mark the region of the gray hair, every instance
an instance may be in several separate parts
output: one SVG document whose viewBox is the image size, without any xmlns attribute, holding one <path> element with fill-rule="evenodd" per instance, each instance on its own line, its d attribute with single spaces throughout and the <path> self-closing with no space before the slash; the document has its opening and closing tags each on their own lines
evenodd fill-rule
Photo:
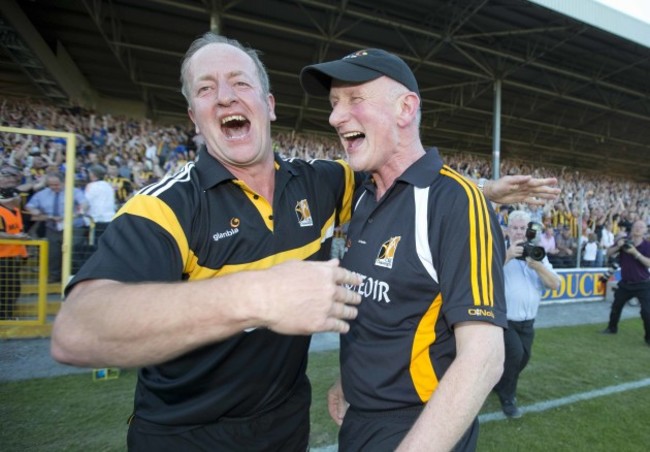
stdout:
<svg viewBox="0 0 650 452">
<path fill-rule="evenodd" d="M 508 223 L 509 225 L 512 220 L 523 220 L 526 224 L 530 222 L 531 218 L 530 214 L 526 211 L 522 210 L 514 210 L 508 214 Z"/>
<path fill-rule="evenodd" d="M 188 49 L 184 57 L 181 67 L 181 82 L 182 86 L 181 91 L 189 106 L 190 100 L 189 84 L 187 78 L 187 74 L 189 70 L 190 61 L 194 54 L 204 47 L 211 44 L 227 44 L 241 50 L 249 56 L 255 64 L 259 80 L 265 97 L 270 93 L 270 81 L 265 66 L 260 60 L 258 51 L 248 47 L 243 46 L 239 41 L 216 34 L 210 31 L 195 40 Z"/>
</svg>

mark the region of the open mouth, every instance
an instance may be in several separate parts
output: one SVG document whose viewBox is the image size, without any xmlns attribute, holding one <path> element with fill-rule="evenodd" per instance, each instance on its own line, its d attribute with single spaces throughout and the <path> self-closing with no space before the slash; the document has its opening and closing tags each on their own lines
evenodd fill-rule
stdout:
<svg viewBox="0 0 650 452">
<path fill-rule="evenodd" d="M 342 138 L 347 144 L 346 148 L 351 149 L 357 147 L 365 138 L 365 134 L 357 131 L 352 132 L 348 132 L 341 135 Z"/>
<path fill-rule="evenodd" d="M 232 115 L 226 117 L 221 120 L 221 129 L 225 136 L 229 139 L 236 139 L 241 138 L 247 135 L 250 130 L 250 121 L 242 115 Z"/>
</svg>

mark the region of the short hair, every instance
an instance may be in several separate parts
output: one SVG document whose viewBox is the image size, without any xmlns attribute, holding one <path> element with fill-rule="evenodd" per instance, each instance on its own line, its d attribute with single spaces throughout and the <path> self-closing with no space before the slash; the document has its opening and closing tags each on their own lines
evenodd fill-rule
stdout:
<svg viewBox="0 0 650 452">
<path fill-rule="evenodd" d="M 104 178 L 106 174 L 106 169 L 101 165 L 99 163 L 88 168 L 88 172 L 93 174 L 96 178 L 100 179 L 100 180 Z"/>
<path fill-rule="evenodd" d="M 263 93 L 265 96 L 269 94 L 271 89 L 268 74 L 264 65 L 260 59 L 258 51 L 249 47 L 242 45 L 239 41 L 222 36 L 209 31 L 204 34 L 199 38 L 192 42 L 183 59 L 181 67 L 181 91 L 189 106 L 190 98 L 189 85 L 187 79 L 191 58 L 202 48 L 211 44 L 225 44 L 230 45 L 246 53 L 252 60 L 256 67 L 258 77 L 262 87 Z"/>
<path fill-rule="evenodd" d="M 531 217 L 529 213 L 527 211 L 521 210 L 514 210 L 508 214 L 508 224 L 509 224 L 514 220 L 524 220 L 525 223 L 529 223 L 531 221 Z"/>
</svg>

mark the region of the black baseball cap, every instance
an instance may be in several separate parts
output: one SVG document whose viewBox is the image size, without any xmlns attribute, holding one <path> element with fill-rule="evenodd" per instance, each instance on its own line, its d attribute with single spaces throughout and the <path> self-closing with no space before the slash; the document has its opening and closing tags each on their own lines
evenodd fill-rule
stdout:
<svg viewBox="0 0 650 452">
<path fill-rule="evenodd" d="M 419 88 L 413 72 L 402 59 L 395 55 L 380 49 L 371 48 L 357 51 L 346 56 L 341 59 L 312 65 L 304 67 L 300 74 L 301 85 L 308 94 L 316 96 L 328 96 L 333 79 L 349 83 L 362 83 L 376 79 L 382 76 L 386 76 L 400 83 L 419 96 Z"/>
</svg>

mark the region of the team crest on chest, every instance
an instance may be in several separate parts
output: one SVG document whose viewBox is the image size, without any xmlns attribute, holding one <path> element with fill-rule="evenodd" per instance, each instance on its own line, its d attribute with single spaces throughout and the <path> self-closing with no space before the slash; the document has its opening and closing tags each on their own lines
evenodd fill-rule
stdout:
<svg viewBox="0 0 650 452">
<path fill-rule="evenodd" d="M 302 199 L 296 204 L 295 209 L 298 219 L 298 221 L 301 227 L 309 227 L 313 226 L 313 221 L 309 205 L 306 199 Z"/>
<path fill-rule="evenodd" d="M 375 261 L 375 265 L 386 268 L 392 269 L 394 257 L 397 247 L 401 239 L 401 236 L 395 236 L 383 243 L 380 249 Z"/>
</svg>

